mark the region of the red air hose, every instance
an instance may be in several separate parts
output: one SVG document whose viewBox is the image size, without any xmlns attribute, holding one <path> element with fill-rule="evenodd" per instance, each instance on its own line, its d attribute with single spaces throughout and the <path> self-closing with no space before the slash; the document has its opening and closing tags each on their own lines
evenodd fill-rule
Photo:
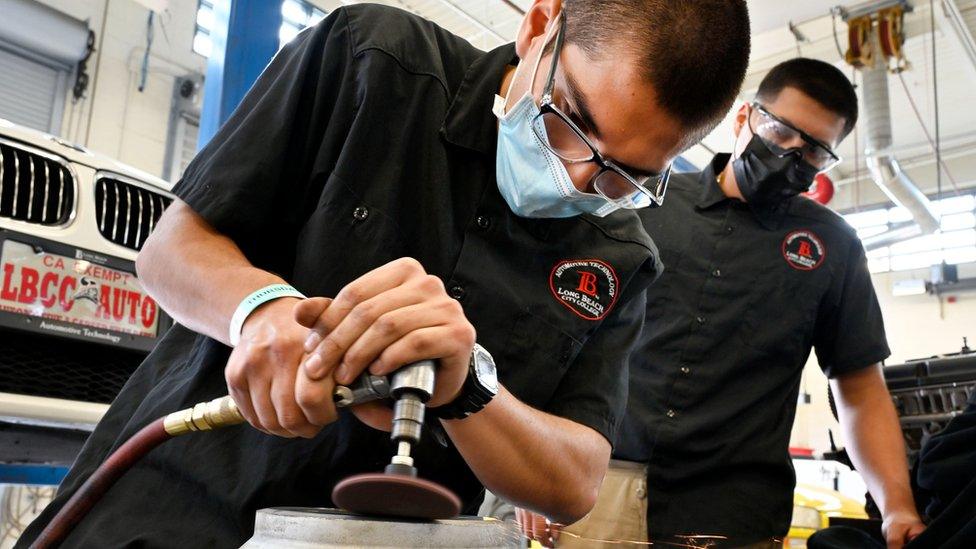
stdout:
<svg viewBox="0 0 976 549">
<path fill-rule="evenodd" d="M 31 549 L 45 549 L 57 547 L 89 511 L 131 466 L 160 444 L 174 437 L 196 431 L 204 431 L 242 423 L 244 419 L 231 397 L 226 396 L 185 409 L 155 420 L 129 439 L 105 460 L 60 510 L 31 545 Z"/>
<path fill-rule="evenodd" d="M 164 419 L 160 418 L 149 424 L 128 440 L 111 455 L 87 480 L 70 499 L 45 528 L 30 547 L 39 549 L 57 547 L 75 526 L 127 470 L 137 461 L 154 448 L 172 437 L 164 428 Z"/>
</svg>

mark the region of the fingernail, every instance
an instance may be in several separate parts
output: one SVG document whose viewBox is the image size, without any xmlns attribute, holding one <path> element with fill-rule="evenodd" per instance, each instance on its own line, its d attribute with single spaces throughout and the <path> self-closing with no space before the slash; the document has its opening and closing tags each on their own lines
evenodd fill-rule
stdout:
<svg viewBox="0 0 976 549">
<path fill-rule="evenodd" d="M 304 348 L 305 352 L 312 352 L 318 345 L 321 341 L 321 337 L 318 332 L 312 331 L 307 338 L 304 344 Z"/>
<path fill-rule="evenodd" d="M 343 363 L 338 368 L 336 371 L 335 376 L 336 381 L 341 384 L 346 385 L 350 383 L 355 380 L 347 379 L 349 375 L 350 368 Z"/>
<path fill-rule="evenodd" d="M 305 369 L 308 376 L 316 379 L 322 375 L 322 357 L 318 354 L 312 354 L 305 363 Z"/>
</svg>

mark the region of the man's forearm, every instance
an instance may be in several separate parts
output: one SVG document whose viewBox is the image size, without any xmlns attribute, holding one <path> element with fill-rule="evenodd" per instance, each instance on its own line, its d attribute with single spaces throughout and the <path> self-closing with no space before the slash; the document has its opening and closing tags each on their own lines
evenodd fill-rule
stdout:
<svg viewBox="0 0 976 549">
<path fill-rule="evenodd" d="M 904 443 L 896 412 L 880 372 L 880 367 L 873 367 L 864 372 L 855 372 L 851 377 L 834 381 L 834 393 L 837 398 L 839 415 L 844 436 L 851 458 L 884 515 L 897 511 L 915 510 L 910 484 Z"/>
<path fill-rule="evenodd" d="M 443 422 L 447 432 L 473 471 L 488 489 L 521 507 L 536 511 L 558 522 L 569 524 L 582 518 L 594 505 L 610 456 L 610 445 L 598 432 L 577 423 L 536 410 L 521 402 L 503 388 L 485 409 L 463 420 Z"/>
<path fill-rule="evenodd" d="M 281 278 L 252 266 L 234 242 L 218 233 L 184 203 L 177 200 L 171 205 L 146 243 L 136 262 L 139 277 L 147 292 L 179 323 L 193 330 L 228 344 L 228 324 L 234 311 L 243 298 L 256 289 L 271 284 L 283 282 Z"/>
</svg>

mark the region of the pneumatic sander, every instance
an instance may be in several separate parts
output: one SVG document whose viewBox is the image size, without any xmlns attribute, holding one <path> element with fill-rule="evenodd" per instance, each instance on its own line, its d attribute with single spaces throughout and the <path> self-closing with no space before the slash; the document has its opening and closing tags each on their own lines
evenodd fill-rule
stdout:
<svg viewBox="0 0 976 549">
<path fill-rule="evenodd" d="M 398 448 L 384 472 L 363 474 L 350 477 L 337 484 L 332 493 L 332 500 L 340 508 L 354 513 L 416 519 L 450 519 L 460 514 L 460 500 L 454 493 L 439 484 L 419 478 L 411 453 L 421 439 L 426 405 L 434 392 L 435 364 L 431 359 L 404 366 L 389 377 L 362 375 L 352 385 L 336 387 L 333 398 L 337 407 L 346 407 L 386 398 L 394 400 L 391 439 Z M 245 422 L 236 404 L 229 395 L 160 417 L 147 425 L 114 451 L 95 471 L 51 520 L 32 545 L 32 549 L 45 549 L 58 546 L 111 486 L 133 465 L 154 448 L 172 438 L 194 432 L 212 430 Z"/>
<path fill-rule="evenodd" d="M 396 453 L 382 473 L 366 473 L 347 478 L 336 485 L 332 493 L 333 502 L 342 509 L 364 514 L 431 519 L 445 519 L 457 516 L 460 512 L 460 500 L 454 493 L 439 484 L 419 478 L 411 455 L 413 447 L 419 443 L 422 434 L 426 405 L 434 392 L 435 364 L 433 360 L 424 360 L 404 367 L 393 373 L 389 379 L 364 374 L 351 387 L 339 387 L 336 392 L 336 405 L 347 406 L 389 397 L 394 400 L 392 427 L 390 437 L 397 447 Z"/>
</svg>

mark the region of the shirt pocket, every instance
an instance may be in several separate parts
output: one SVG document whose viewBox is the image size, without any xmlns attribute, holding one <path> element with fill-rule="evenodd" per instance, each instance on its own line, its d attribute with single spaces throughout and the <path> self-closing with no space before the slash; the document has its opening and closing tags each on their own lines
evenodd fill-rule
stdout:
<svg viewBox="0 0 976 549">
<path fill-rule="evenodd" d="M 500 355 L 498 363 L 500 381 L 520 400 L 537 409 L 545 409 L 560 383 L 563 376 L 582 348 L 583 343 L 568 333 L 528 310 L 523 309 L 517 313 L 507 332 L 508 336 L 501 348 L 494 352 Z"/>
<path fill-rule="evenodd" d="M 812 342 L 819 307 L 831 279 L 829 272 L 815 272 L 797 271 L 778 274 L 772 284 L 757 283 L 753 286 L 746 298 L 749 302 L 741 321 L 741 325 L 735 330 L 743 345 L 767 355 L 795 358 L 798 353 L 805 352 Z"/>
</svg>

